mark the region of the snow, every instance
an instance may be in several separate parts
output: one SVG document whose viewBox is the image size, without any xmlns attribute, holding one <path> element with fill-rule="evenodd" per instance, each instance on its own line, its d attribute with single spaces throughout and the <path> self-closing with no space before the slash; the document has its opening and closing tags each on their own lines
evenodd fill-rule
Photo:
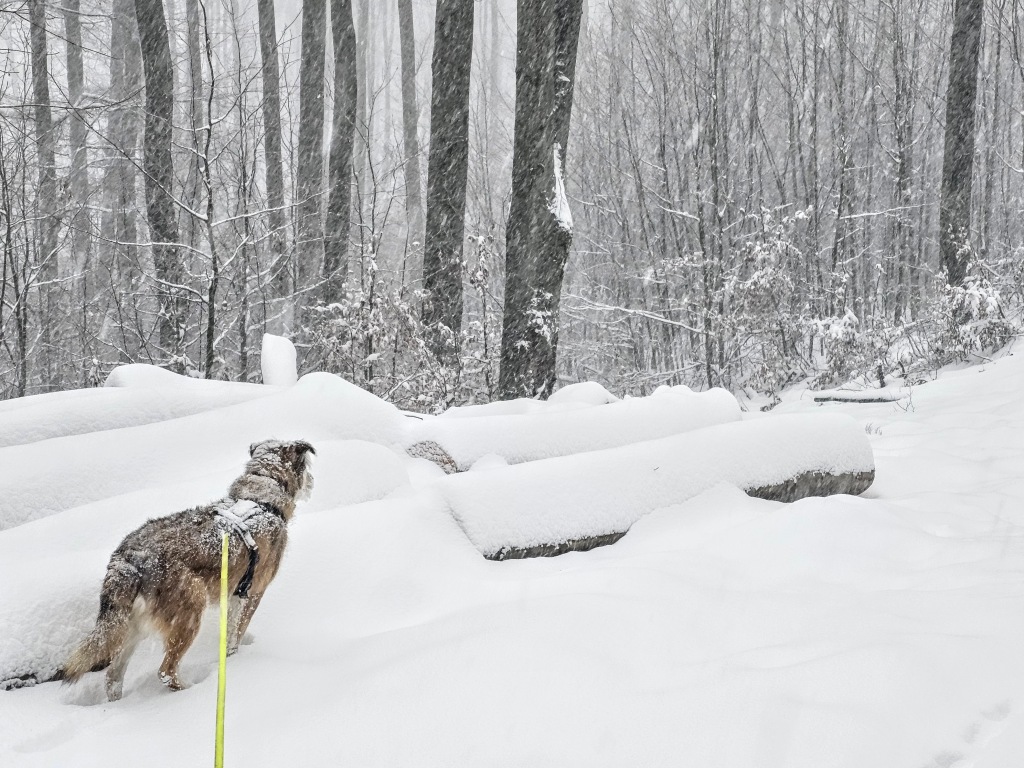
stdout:
<svg viewBox="0 0 1024 768">
<path fill-rule="evenodd" d="M 149 389 L 97 388 L 28 398 L 21 408 L 0 409 L 0 448 L 54 438 L 155 423 L 238 404 L 273 394 L 275 389 L 240 384 L 229 388 L 200 389 L 195 391 L 171 388 Z"/>
<path fill-rule="evenodd" d="M 722 482 L 745 490 L 778 484 L 808 472 L 836 474 L 871 471 L 874 467 L 870 444 L 864 431 L 852 418 L 838 413 L 784 416 L 723 424 L 669 437 L 611 449 L 532 462 L 493 472 L 453 475 L 437 483 L 438 490 L 473 544 L 486 556 L 506 549 L 552 544 L 625 531 L 645 514 L 689 499 Z"/>
<path fill-rule="evenodd" d="M 410 430 L 410 443 L 432 441 L 441 445 L 463 470 L 486 454 L 497 454 L 511 464 L 618 446 L 692 430 L 710 425 L 740 419 L 741 412 L 734 397 L 720 388 L 696 394 L 685 387 L 667 387 L 649 397 L 626 400 L 595 407 L 583 403 L 585 389 L 577 391 L 579 399 L 557 402 L 543 409 L 512 418 L 506 413 L 468 418 L 427 417 L 416 421 Z"/>
<path fill-rule="evenodd" d="M 550 396 L 548 403 L 563 404 L 576 403 L 588 405 L 602 405 L 616 402 L 620 400 L 599 384 L 595 382 L 580 382 L 561 387 Z"/>
<path fill-rule="evenodd" d="M 643 515 L 614 546 L 547 559 L 489 562 L 482 557 L 448 512 L 441 469 L 401 454 L 413 421 L 334 377 L 315 376 L 277 394 L 154 424 L 58 438 L 0 450 L 0 500 L 13 493 L 38 511 L 45 478 L 67 498 L 49 514 L 0 532 L 0 676 L 56 664 L 93 621 L 105 562 L 120 539 L 148 517 L 219 498 L 247 455 L 248 431 L 309 438 L 318 448 L 312 500 L 299 506 L 283 567 L 251 624 L 253 635 L 227 665 L 226 764 L 328 766 L 701 766 L 705 768 L 863 768 L 867 766 L 1015 768 L 1024 752 L 1024 404 L 1024 356 L 1010 356 L 986 366 L 945 373 L 901 403 L 816 404 L 797 393 L 769 413 L 722 428 L 775 428 L 790 418 L 850 417 L 872 447 L 878 476 L 864 496 L 809 499 L 787 505 L 754 499 L 725 483 Z M 0 694 L 0 766 L 199 766 L 212 758 L 216 696 L 216 622 L 212 614 L 182 666 L 187 690 L 171 694 L 156 681 L 159 647 L 144 644 L 128 669 L 123 701 L 105 703 L 100 674 L 69 688 L 51 684 Z M 481 455 L 466 479 L 493 484 L 532 465 L 501 466 L 502 457 Z M 565 458 L 564 494 L 592 495 L 584 470 L 593 454 Z M 504 422 L 582 414 L 594 419 L 628 402 L 500 418 Z M 40 466 L 28 492 L 9 477 L 32 467 L 25 454 Z M 64 408 L 73 395 L 46 395 L 30 407 Z M 166 467 L 139 465 L 134 454 L 160 454 Z M 525 503 L 528 488 L 499 487 Z M 91 462 L 93 450 L 115 450 L 105 461 Z M 724 463 L 743 469 L 740 454 Z M 636 497 L 650 505 L 646 487 Z"/>
<path fill-rule="evenodd" d="M 297 355 L 294 345 L 289 339 L 276 335 L 265 333 L 262 340 L 261 367 L 263 383 L 269 385 L 290 386 L 296 383 L 298 379 L 296 359 Z"/>
<path fill-rule="evenodd" d="M 497 416 L 516 416 L 529 414 L 563 412 L 569 410 L 578 410 L 587 406 L 582 403 L 552 403 L 551 400 L 543 401 L 526 398 L 520 398 L 506 401 L 498 401 L 482 404 L 452 407 L 437 415 L 437 418 L 448 419 L 458 419 Z"/>
<path fill-rule="evenodd" d="M 573 230 L 573 220 L 565 190 L 562 169 L 561 145 L 556 142 L 553 148 L 553 164 L 554 174 L 553 197 L 549 204 L 549 209 L 561 229 L 571 234 Z"/>
<path fill-rule="evenodd" d="M 329 373 L 307 374 L 294 386 L 263 397 L 208 411 L 166 421 L 55 438 L 25 445 L 0 448 L 0 530 L 53 514 L 112 495 L 217 469 L 230 474 L 240 468 L 248 457 L 237 448 L 270 437 L 285 439 L 301 437 L 308 440 L 357 439 L 388 445 L 397 444 L 403 437 L 406 418 L 395 408 L 359 388 Z"/>
</svg>

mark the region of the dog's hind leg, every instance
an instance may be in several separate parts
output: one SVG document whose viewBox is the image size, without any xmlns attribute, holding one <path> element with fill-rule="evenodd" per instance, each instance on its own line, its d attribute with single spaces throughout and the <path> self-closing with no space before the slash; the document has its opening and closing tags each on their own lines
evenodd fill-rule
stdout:
<svg viewBox="0 0 1024 768">
<path fill-rule="evenodd" d="M 160 616 L 165 645 L 165 655 L 160 667 L 159 674 L 160 679 L 170 690 L 180 690 L 184 687 L 178 677 L 178 665 L 198 633 L 206 603 L 206 592 L 201 579 L 193 577 L 182 585 L 181 591 L 174 596 L 174 602 L 171 615 Z"/>
<path fill-rule="evenodd" d="M 107 667 L 105 682 L 106 694 L 109 701 L 118 701 L 122 696 L 124 675 L 130 659 L 143 635 L 143 622 L 137 606 L 132 617 L 123 643 L 112 659 L 111 664 Z"/>
<path fill-rule="evenodd" d="M 236 595 L 232 595 L 229 599 L 228 620 L 229 635 L 227 651 L 228 655 L 233 655 L 237 650 L 241 640 L 241 635 L 239 631 L 239 626 L 249 598 L 241 598 Z"/>
</svg>

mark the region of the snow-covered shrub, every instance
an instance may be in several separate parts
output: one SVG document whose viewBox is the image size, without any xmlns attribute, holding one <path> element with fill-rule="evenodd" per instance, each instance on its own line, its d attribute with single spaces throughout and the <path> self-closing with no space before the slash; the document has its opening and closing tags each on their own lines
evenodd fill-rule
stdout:
<svg viewBox="0 0 1024 768">
<path fill-rule="evenodd" d="M 962 287 L 946 285 L 934 307 L 937 316 L 939 332 L 933 346 L 933 352 L 938 364 L 967 360 L 973 355 L 998 349 L 1006 345 L 1016 333 L 1016 329 L 1008 320 L 1003 310 L 1003 302 L 999 291 L 987 278 L 975 273 L 967 276 Z"/>
<path fill-rule="evenodd" d="M 306 351 L 303 369 L 333 372 L 402 408 L 422 412 L 437 412 L 454 405 L 490 401 L 497 384 L 496 370 L 500 349 L 501 320 L 499 303 L 490 280 L 490 265 L 495 258 L 492 237 L 469 237 L 470 266 L 464 267 L 466 280 L 473 290 L 465 293 L 467 310 L 458 346 L 457 364 L 443 363 L 432 353 L 421 317 L 423 292 L 403 286 L 386 290 L 371 270 L 359 285 L 350 279 L 343 300 L 329 305 L 320 304 L 310 308 L 304 334 Z M 441 329 L 450 346 L 456 346 L 447 327 Z"/>
<path fill-rule="evenodd" d="M 757 233 L 743 245 L 737 264 L 727 275 L 724 285 L 724 292 L 729 304 L 729 315 L 727 323 L 736 355 L 736 369 L 731 378 L 757 390 L 774 395 L 800 375 L 807 367 L 799 348 L 804 320 L 800 311 L 795 306 L 795 289 L 789 266 L 800 254 L 792 240 L 793 217 L 777 219 L 770 211 L 762 210 L 756 218 Z"/>
</svg>

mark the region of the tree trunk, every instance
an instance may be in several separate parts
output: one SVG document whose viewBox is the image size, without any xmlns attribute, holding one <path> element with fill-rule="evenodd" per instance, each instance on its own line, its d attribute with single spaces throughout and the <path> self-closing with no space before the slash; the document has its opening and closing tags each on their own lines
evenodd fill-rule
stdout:
<svg viewBox="0 0 1024 768">
<path fill-rule="evenodd" d="M 323 257 L 323 230 L 321 197 L 323 192 L 324 79 L 326 30 L 326 0 L 303 0 L 302 41 L 300 80 L 299 128 L 296 188 L 297 208 L 297 291 L 308 290 L 313 276 L 319 273 Z"/>
<path fill-rule="evenodd" d="M 76 284 L 76 312 L 80 310 L 80 341 L 84 357 L 89 358 L 89 321 L 92 310 L 90 283 L 91 221 L 89 206 L 87 130 L 83 115 L 84 75 L 80 15 L 80 0 L 64 0 L 63 12 L 66 44 L 68 99 L 71 110 L 69 117 L 69 146 L 70 154 L 69 187 L 72 210 L 70 222 L 73 268 Z M 84 387 L 88 382 L 83 378 L 80 382 Z"/>
<path fill-rule="evenodd" d="M 565 194 L 563 172 L 575 77 L 575 63 L 582 9 L 581 0 L 520 0 L 517 11 L 516 97 L 511 204 L 506 234 L 506 278 L 499 390 L 500 398 L 547 397 L 554 387 L 559 299 L 566 260 L 572 237 L 572 223 Z"/>
<path fill-rule="evenodd" d="M 140 125 L 137 113 L 130 102 L 131 98 L 142 87 L 141 66 L 141 53 L 132 0 L 114 0 L 111 27 L 110 87 L 107 99 L 115 105 L 108 118 L 106 133 L 110 143 L 105 154 L 107 163 L 102 182 L 105 200 L 104 212 L 101 218 L 101 240 L 111 250 L 107 268 L 117 271 L 119 264 L 129 261 L 126 254 L 135 249 L 134 244 L 137 240 L 135 213 L 138 168 L 134 161 Z"/>
<path fill-rule="evenodd" d="M 81 112 L 84 92 L 84 74 L 80 14 L 80 0 L 64 0 L 64 20 L 66 39 L 67 61 L 68 99 L 73 110 L 69 121 L 70 169 L 70 188 L 73 211 L 71 222 L 71 240 L 76 274 L 86 276 L 91 248 L 91 225 L 89 207 L 87 128 Z"/>
<path fill-rule="evenodd" d="M 59 220 L 56 214 L 57 194 L 54 139 L 49 92 L 48 53 L 45 0 L 30 0 L 30 32 L 35 134 L 38 169 L 37 210 L 37 262 L 39 266 L 40 296 L 40 323 L 42 350 L 40 355 L 43 383 L 47 388 L 56 383 L 55 325 L 59 319 L 58 302 L 58 259 L 57 248 Z"/>
<path fill-rule="evenodd" d="M 325 239 L 324 284 L 324 301 L 329 304 L 342 299 L 342 288 L 347 276 L 353 169 L 352 165 L 358 92 L 358 83 L 356 73 L 356 39 L 351 0 L 332 0 L 332 27 L 334 47 L 334 110 L 329 162 L 329 193 Z"/>
<path fill-rule="evenodd" d="M 398 0 L 402 89 L 403 129 L 405 158 L 404 169 L 405 175 L 407 226 L 407 242 L 413 247 L 424 242 L 424 222 L 418 129 L 419 112 L 417 103 L 414 19 L 411 0 Z"/>
<path fill-rule="evenodd" d="M 541 238 L 534 251 L 538 260 L 535 277 L 534 301 L 537 313 L 535 317 L 546 321 L 532 325 L 535 358 L 532 387 L 534 393 L 545 399 L 553 392 L 556 382 L 556 355 L 558 339 L 560 302 L 562 284 L 573 236 L 572 221 L 565 189 L 566 162 L 575 78 L 577 53 L 583 0 L 563 0 L 558 4 L 554 62 L 554 107 L 549 118 L 554 139 L 552 149 L 554 169 L 553 199 L 549 200 L 546 209 L 536 212 L 543 226 L 539 231 Z"/>
<path fill-rule="evenodd" d="M 462 286 L 462 263 L 469 142 L 468 129 L 474 0 L 438 0 L 435 27 L 435 43 L 432 64 L 431 135 L 428 164 L 427 210 L 423 270 L 424 288 L 423 321 L 428 333 L 428 343 L 436 357 L 449 363 L 457 362 L 463 305 Z"/>
<path fill-rule="evenodd" d="M 193 249 L 197 246 L 203 225 L 194 213 L 199 211 L 201 198 L 203 159 L 201 155 L 206 144 L 206 99 L 204 95 L 203 60 L 203 23 L 200 17 L 199 0 L 185 0 L 189 83 L 189 104 L 187 130 L 187 158 L 188 170 L 183 191 L 183 201 L 188 210 L 183 210 L 182 241 Z"/>
<path fill-rule="evenodd" d="M 940 249 L 942 266 L 951 286 L 963 285 L 967 267 L 967 252 L 965 247 L 969 242 L 971 218 L 971 200 L 975 135 L 975 108 L 983 15 L 983 0 L 955 0 L 946 106 L 945 138 L 940 209 Z"/>
<path fill-rule="evenodd" d="M 291 287 L 291 269 L 286 257 L 285 247 L 286 243 L 284 201 L 279 63 L 274 0 L 257 0 L 258 9 L 263 91 L 263 111 L 265 138 L 265 179 L 267 194 L 270 254 L 273 264 L 271 271 L 274 297 L 281 299 L 289 294 Z M 283 324 L 278 324 L 277 331 L 284 331 Z"/>
<path fill-rule="evenodd" d="M 171 368 L 183 372 L 185 365 L 184 355 L 186 302 L 183 289 L 184 271 L 180 256 L 175 204 L 172 194 L 174 178 L 172 157 L 173 73 L 168 32 L 161 0 L 135 0 L 136 19 L 138 24 L 146 89 L 146 110 L 143 155 L 148 220 L 157 282 L 159 341 L 162 356 Z"/>
</svg>

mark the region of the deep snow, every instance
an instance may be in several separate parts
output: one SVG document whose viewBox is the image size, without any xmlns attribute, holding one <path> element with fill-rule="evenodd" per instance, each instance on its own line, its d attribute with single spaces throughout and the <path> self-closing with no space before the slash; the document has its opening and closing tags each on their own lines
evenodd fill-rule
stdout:
<svg viewBox="0 0 1024 768">
<path fill-rule="evenodd" d="M 817 405 L 795 392 L 769 415 L 750 415 L 766 430 L 780 414 L 848 413 L 873 445 L 877 482 L 862 498 L 809 499 L 788 505 L 752 499 L 724 484 L 646 515 L 614 546 L 554 558 L 496 563 L 484 560 L 449 513 L 438 486 L 449 481 L 430 463 L 400 455 L 413 421 L 348 385 L 320 375 L 264 397 L 155 423 L 59 437 L 0 449 L 0 500 L 14 496 L 0 540 L 0 676 L 18 664 L 46 665 L 70 647 L 92 621 L 106 557 L 123 535 L 148 517 L 219 497 L 241 465 L 250 436 L 309 437 L 319 450 L 313 499 L 298 510 L 284 567 L 252 623 L 254 639 L 228 662 L 227 764 L 259 766 L 598 766 L 1014 768 L 1024 759 L 1024 354 L 985 367 L 949 372 L 898 403 Z M 129 668 L 122 702 L 103 702 L 99 674 L 70 689 L 51 684 L 0 694 L 0 766 L 175 766 L 204 764 L 211 759 L 216 683 L 215 622 L 210 620 L 184 663 L 185 692 L 169 693 L 156 681 L 157 648 L 143 648 Z M 503 458 L 484 455 L 467 477 L 496 479 L 527 465 L 505 467 Z M 570 411 L 555 404 L 550 414 L 599 412 L 613 405 L 576 403 Z M 31 406 L 61 413 L 71 395 L 54 395 Z M 570 468 L 563 473 L 565 489 L 584 481 Z"/>
</svg>

